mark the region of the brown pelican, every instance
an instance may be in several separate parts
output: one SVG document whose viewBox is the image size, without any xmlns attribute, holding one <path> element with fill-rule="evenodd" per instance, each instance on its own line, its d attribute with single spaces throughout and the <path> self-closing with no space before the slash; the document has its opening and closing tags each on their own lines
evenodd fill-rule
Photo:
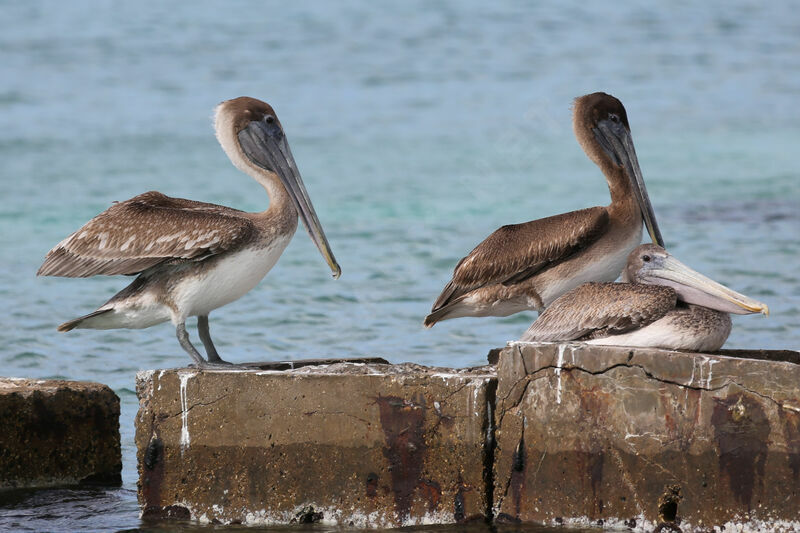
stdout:
<svg viewBox="0 0 800 533">
<path fill-rule="evenodd" d="M 208 323 L 209 312 L 239 298 L 258 284 L 274 265 L 295 233 L 299 213 L 310 236 L 337 278 L 341 271 L 334 257 L 301 178 L 280 122 L 271 106 L 257 99 L 241 97 L 218 104 L 215 115 L 216 137 L 233 164 L 263 186 L 269 197 L 269 209 L 258 213 L 249 213 L 218 205 L 171 197 L 152 191 L 113 205 L 54 247 L 47 255 L 37 275 L 84 277 L 96 275 L 139 274 L 135 280 L 94 312 L 60 325 L 58 331 L 67 331 L 77 328 L 105 329 L 120 328 L 144 328 L 170 320 L 175 327 L 179 343 L 199 368 L 224 364 L 211 341 Z M 208 357 L 205 361 L 190 341 L 185 326 L 186 318 L 198 316 L 197 328 Z"/>
<path fill-rule="evenodd" d="M 613 281 L 618 277 L 631 250 L 641 243 L 642 218 L 653 241 L 663 244 L 637 159 L 625 109 L 619 100 L 605 93 L 595 93 L 576 98 L 573 110 L 573 126 L 575 134 L 585 153 L 605 174 L 611 196 L 611 204 L 606 207 L 593 207 L 519 224 L 503 226 L 490 235 L 456 265 L 452 278 L 438 297 L 424 323 L 427 328 L 442 320 L 466 316 L 505 316 L 525 310 L 541 310 L 569 290 L 587 281 Z"/>
<path fill-rule="evenodd" d="M 732 330 L 729 313 L 742 314 L 761 313 L 768 315 L 768 306 L 731 290 L 687 267 L 662 248 L 653 244 L 645 244 L 636 248 L 630 255 L 622 275 L 623 283 L 586 283 L 564 294 L 545 310 L 519 340 L 524 341 L 582 341 L 590 344 L 647 347 L 706 352 L 719 350 Z"/>
</svg>

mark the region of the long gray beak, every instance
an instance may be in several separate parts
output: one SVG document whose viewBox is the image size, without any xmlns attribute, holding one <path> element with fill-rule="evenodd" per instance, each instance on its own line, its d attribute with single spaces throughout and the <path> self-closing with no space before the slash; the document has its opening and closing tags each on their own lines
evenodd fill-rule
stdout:
<svg viewBox="0 0 800 533">
<path fill-rule="evenodd" d="M 694 304 L 724 312 L 736 314 L 743 314 L 762 313 L 768 317 L 769 310 L 767 305 L 732 290 L 712 280 L 688 267 L 672 256 L 668 254 L 658 266 L 640 273 L 640 280 L 648 283 L 669 286 L 675 289 L 679 299 L 687 303 Z"/>
<path fill-rule="evenodd" d="M 630 180 L 636 198 L 641 210 L 644 222 L 652 241 L 662 247 L 665 246 L 643 178 L 636 154 L 632 138 L 626 127 L 621 124 L 603 120 L 598 123 L 595 134 L 599 142 L 610 156 L 615 159 L 615 163 L 622 166 Z"/>
<path fill-rule="evenodd" d="M 300 217 L 312 240 L 332 270 L 334 279 L 341 275 L 341 269 L 334 256 L 305 187 L 283 131 L 276 121 L 268 122 L 262 120 L 251 122 L 239 132 L 238 137 L 241 146 L 247 157 L 257 165 L 278 175 L 298 211 Z"/>
</svg>

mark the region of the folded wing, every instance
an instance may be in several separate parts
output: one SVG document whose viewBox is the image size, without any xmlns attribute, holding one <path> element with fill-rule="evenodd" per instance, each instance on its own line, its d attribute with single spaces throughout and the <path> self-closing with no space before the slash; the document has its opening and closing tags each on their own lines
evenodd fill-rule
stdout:
<svg viewBox="0 0 800 533">
<path fill-rule="evenodd" d="M 582 285 L 566 293 L 552 303 L 537 319 L 519 340 L 531 342 L 548 342 L 578 340 L 584 340 L 618 334 L 643 327 L 659 319 L 675 307 L 677 298 L 675 291 L 671 287 L 653 285 L 622 283 L 599 283 L 591 282 Z"/>
<path fill-rule="evenodd" d="M 596 241 L 609 223 L 607 210 L 602 207 L 593 207 L 519 224 L 503 226 L 490 235 L 456 265 L 453 276 L 432 307 L 432 313 L 455 301 L 462 296 L 483 286 L 496 283 L 513 284 L 523 281 L 544 269 L 567 258 Z"/>
<path fill-rule="evenodd" d="M 240 211 L 213 204 L 169 197 L 153 190 L 123 202 L 117 203 L 87 222 L 84 226 L 57 245 L 48 254 L 36 275 L 83 277 L 98 275 L 136 274 L 146 269 L 170 260 L 198 260 L 223 252 L 252 237 L 256 230 L 254 224 Z"/>
</svg>

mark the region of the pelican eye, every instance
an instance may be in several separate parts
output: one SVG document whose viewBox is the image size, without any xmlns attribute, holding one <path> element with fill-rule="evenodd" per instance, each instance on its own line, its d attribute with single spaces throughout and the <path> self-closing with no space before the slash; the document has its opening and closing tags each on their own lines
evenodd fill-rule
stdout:
<svg viewBox="0 0 800 533">
<path fill-rule="evenodd" d="M 275 118 L 273 116 L 269 115 L 267 115 L 264 120 L 267 124 L 271 124 L 275 122 Z"/>
<path fill-rule="evenodd" d="M 615 123 L 619 123 L 621 121 L 620 120 L 619 116 L 615 113 L 609 113 L 609 115 L 608 116 L 611 121 Z"/>
<path fill-rule="evenodd" d="M 645 255 L 641 257 L 644 262 L 650 262 L 651 260 L 651 256 L 649 255 Z"/>
</svg>

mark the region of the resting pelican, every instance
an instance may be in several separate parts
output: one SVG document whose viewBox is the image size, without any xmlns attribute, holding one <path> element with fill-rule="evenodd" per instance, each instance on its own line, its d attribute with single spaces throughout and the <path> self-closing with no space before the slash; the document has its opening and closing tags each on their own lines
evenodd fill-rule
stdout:
<svg viewBox="0 0 800 533">
<path fill-rule="evenodd" d="M 595 93 L 576 98 L 573 110 L 573 126 L 575 134 L 585 153 L 605 174 L 611 196 L 611 204 L 605 207 L 592 207 L 519 224 L 503 226 L 490 235 L 456 265 L 452 278 L 438 297 L 423 325 L 431 328 L 437 321 L 466 316 L 505 316 L 525 310 L 541 311 L 562 294 L 586 281 L 614 281 L 619 275 L 631 250 L 641 243 L 642 218 L 653 241 L 663 246 L 663 242 L 645 186 L 636 155 L 625 109 L 619 99 L 604 93 Z"/>
<path fill-rule="evenodd" d="M 341 273 L 304 186 L 281 125 L 271 106 L 257 99 L 241 97 L 218 104 L 215 115 L 216 137 L 233 164 L 263 186 L 269 197 L 269 209 L 258 213 L 249 213 L 218 205 L 171 197 L 152 191 L 113 205 L 54 247 L 47 255 L 37 275 L 84 277 L 96 275 L 139 274 L 135 280 L 94 312 L 59 325 L 59 332 L 78 328 L 104 329 L 123 328 L 144 328 L 170 320 L 175 327 L 179 343 L 199 368 L 227 364 L 217 353 L 210 336 L 208 318 L 210 312 L 239 298 L 257 285 L 275 264 L 295 232 L 299 213 L 309 234 L 337 278 Z M 207 362 L 190 342 L 184 323 L 191 316 L 197 316 L 198 332 L 208 358 Z"/>
<path fill-rule="evenodd" d="M 645 244 L 636 248 L 630 255 L 622 277 L 624 283 L 586 283 L 566 293 L 545 310 L 519 340 L 524 341 L 583 341 L 590 344 L 659 348 L 708 352 L 720 349 L 730 333 L 731 323 L 729 313 L 742 314 L 761 313 L 768 315 L 768 306 L 736 292 L 702 275 L 683 264 L 661 247 L 653 244 Z"/>
</svg>

